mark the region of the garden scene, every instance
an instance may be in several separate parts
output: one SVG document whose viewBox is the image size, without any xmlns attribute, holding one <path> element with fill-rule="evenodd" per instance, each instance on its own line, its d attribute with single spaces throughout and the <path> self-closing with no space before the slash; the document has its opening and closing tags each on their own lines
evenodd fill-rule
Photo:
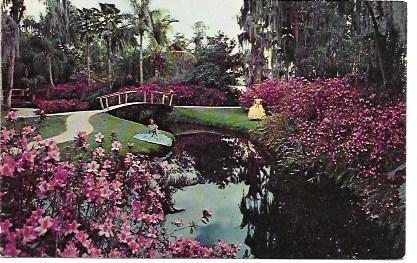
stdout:
<svg viewBox="0 0 417 263">
<path fill-rule="evenodd" d="M 405 253 L 406 119 L 407 7 L 406 2 L 342 1 L 213 0 L 107 0 L 4 0 L 1 7 L 1 53 L 0 256 L 6 257 L 173 258 L 376 259 L 401 259 Z"/>
</svg>

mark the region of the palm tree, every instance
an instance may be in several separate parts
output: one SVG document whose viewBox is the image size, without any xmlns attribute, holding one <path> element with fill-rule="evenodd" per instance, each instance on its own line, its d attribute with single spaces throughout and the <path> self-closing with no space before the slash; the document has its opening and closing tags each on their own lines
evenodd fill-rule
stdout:
<svg viewBox="0 0 417 263">
<path fill-rule="evenodd" d="M 171 28 L 172 23 L 178 22 L 178 20 L 171 18 L 171 16 L 160 9 L 150 11 L 150 29 L 148 33 L 150 40 L 150 48 L 153 58 L 155 74 L 155 77 L 159 77 L 161 70 L 161 63 L 162 53 L 165 47 L 169 42 L 168 36 L 168 32 Z"/>
<path fill-rule="evenodd" d="M 7 104 L 10 108 L 11 104 L 11 96 L 13 87 L 14 73 L 14 69 L 16 61 L 17 56 L 19 51 L 19 35 L 20 37 L 19 27 L 16 21 L 9 15 L 3 14 L 1 24 L 2 32 L 1 36 L 2 41 L 1 46 L 2 44 L 2 63 L 7 63 L 8 67 L 6 79 L 7 81 L 7 88 L 8 92 L 7 99 Z M 3 99 L 3 89 L 1 88 L 0 92 L 1 100 Z"/>
<path fill-rule="evenodd" d="M 128 16 L 124 14 L 120 14 L 120 10 L 116 8 L 114 4 L 106 4 L 100 3 L 100 9 L 98 26 L 97 28 L 99 37 L 103 40 L 106 47 L 107 60 L 108 68 L 108 81 L 111 88 L 112 86 L 112 55 L 123 47 L 125 43 L 131 40 L 132 30 L 131 25 L 127 23 Z"/>
<path fill-rule="evenodd" d="M 90 51 L 92 41 L 95 39 L 98 33 L 99 13 L 100 12 L 97 8 L 93 8 L 89 9 L 84 8 L 82 9 L 77 9 L 77 13 L 74 19 L 71 23 L 74 29 L 74 33 L 78 35 L 80 42 L 84 43 L 84 50 L 86 65 L 88 84 L 91 80 L 91 49 Z"/>
<path fill-rule="evenodd" d="M 33 37 L 31 40 L 31 46 L 39 51 L 34 57 L 34 64 L 40 65 L 39 68 L 46 64 L 47 66 L 48 77 L 51 87 L 53 88 L 55 87 L 54 82 L 54 68 L 59 68 L 61 64 L 65 61 L 65 57 L 63 53 L 60 49 L 60 45 L 58 41 L 52 40 L 45 36 L 40 37 Z M 50 87 L 48 87 L 47 95 L 49 98 L 50 91 Z"/>
<path fill-rule="evenodd" d="M 136 16 L 133 22 L 135 28 L 135 32 L 139 35 L 139 46 L 140 50 L 139 61 L 139 76 L 140 76 L 139 80 L 141 85 L 143 84 L 143 38 L 146 32 L 150 31 L 150 17 L 149 12 L 150 0 L 131 0 L 130 2 L 134 10 L 135 16 Z"/>
</svg>

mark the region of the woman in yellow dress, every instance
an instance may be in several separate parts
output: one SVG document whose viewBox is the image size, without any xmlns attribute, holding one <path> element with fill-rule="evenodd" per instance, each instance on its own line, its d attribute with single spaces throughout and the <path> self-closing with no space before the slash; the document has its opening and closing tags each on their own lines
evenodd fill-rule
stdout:
<svg viewBox="0 0 417 263">
<path fill-rule="evenodd" d="M 251 120 L 258 120 L 263 118 L 266 116 L 265 111 L 261 103 L 262 101 L 262 99 L 256 98 L 254 101 L 254 105 L 250 107 L 248 114 L 248 118 Z"/>
</svg>

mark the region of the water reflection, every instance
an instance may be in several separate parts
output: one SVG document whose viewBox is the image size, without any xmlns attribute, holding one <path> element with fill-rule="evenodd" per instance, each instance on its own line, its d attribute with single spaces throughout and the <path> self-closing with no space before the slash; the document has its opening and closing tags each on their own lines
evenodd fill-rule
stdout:
<svg viewBox="0 0 417 263">
<path fill-rule="evenodd" d="M 402 256 L 404 247 L 394 249 L 394 239 L 390 238 L 387 230 L 367 220 L 357 204 L 358 200 L 348 192 L 340 189 L 333 183 L 323 179 L 319 182 L 309 182 L 301 175 L 284 175 L 270 162 L 263 157 L 247 139 L 210 133 L 198 133 L 178 136 L 169 160 L 177 165 L 175 173 L 187 173 L 196 180 L 198 185 L 185 188 L 174 195 L 176 206 L 187 209 L 180 215 L 170 215 L 173 220 L 177 216 L 192 220 L 201 215 L 201 210 L 209 206 L 214 212 L 214 221 L 200 228 L 192 237 L 207 245 L 213 243 L 221 238 L 231 242 L 238 241 L 245 244 L 240 254 L 241 258 L 246 253 L 258 258 L 397 258 Z"/>
</svg>

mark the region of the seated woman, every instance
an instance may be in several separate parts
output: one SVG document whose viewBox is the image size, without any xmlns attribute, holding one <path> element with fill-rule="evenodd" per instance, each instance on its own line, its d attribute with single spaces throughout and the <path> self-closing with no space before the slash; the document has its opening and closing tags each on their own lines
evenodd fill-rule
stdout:
<svg viewBox="0 0 417 263">
<path fill-rule="evenodd" d="M 254 101 L 253 107 L 252 105 L 249 110 L 248 115 L 249 120 L 259 120 L 265 117 L 266 116 L 265 111 L 261 103 L 262 101 L 262 99 L 256 98 Z"/>
<path fill-rule="evenodd" d="M 158 136 L 159 132 L 158 129 L 158 125 L 155 124 L 153 119 L 151 118 L 149 121 L 149 126 L 148 124 L 149 132 L 153 138 L 153 136 Z"/>
</svg>

